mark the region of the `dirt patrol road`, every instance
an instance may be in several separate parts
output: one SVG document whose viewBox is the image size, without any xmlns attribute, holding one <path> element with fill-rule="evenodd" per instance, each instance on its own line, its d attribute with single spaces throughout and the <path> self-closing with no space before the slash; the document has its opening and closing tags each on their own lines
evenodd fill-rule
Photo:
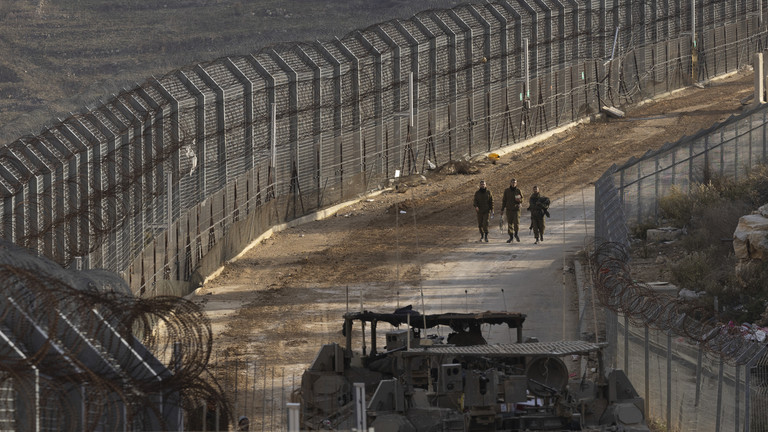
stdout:
<svg viewBox="0 0 768 432">
<path fill-rule="evenodd" d="M 216 358 L 237 358 L 276 368 L 287 376 L 300 376 L 323 343 L 341 342 L 341 316 L 348 308 L 388 312 L 408 304 L 422 310 L 422 292 L 426 312 L 506 310 L 528 314 L 522 333 L 546 341 L 578 338 L 576 304 L 571 259 L 592 236 L 594 205 L 593 183 L 614 163 L 620 163 L 739 113 L 742 108 L 741 100 L 752 93 L 752 72 L 747 71 L 710 83 L 703 89 L 692 87 L 625 109 L 628 117 L 582 123 L 541 140 L 505 148 L 496 164 L 483 160 L 474 163 L 479 172 L 469 175 L 450 175 L 438 170 L 427 173 L 425 181 L 418 176 L 402 179 L 400 188 L 364 198 L 338 211 L 334 216 L 278 231 L 225 267 L 221 273 L 189 297 L 203 306 L 213 325 Z M 552 200 L 545 243 L 536 246 L 528 232 L 529 214 L 524 212 L 521 218 L 521 242 L 505 243 L 507 236 L 500 232 L 495 218 L 489 243 L 480 243 L 471 201 L 480 179 L 485 179 L 495 198 L 498 219 L 502 194 L 511 177 L 517 178 L 519 186 L 527 196 L 535 184 Z M 507 341 L 510 335 L 503 329 L 489 336 L 492 341 Z M 396 213 L 396 205 L 406 213 Z"/>
<path fill-rule="evenodd" d="M 506 229 L 502 234 L 496 219 L 487 244 L 470 242 L 460 245 L 440 262 L 426 264 L 422 270 L 425 313 L 494 311 L 503 310 L 525 313 L 524 336 L 537 338 L 541 341 L 574 340 L 579 339 L 576 293 L 573 288 L 572 256 L 580 250 L 593 235 L 594 215 L 594 187 L 586 187 L 572 194 L 553 200 L 543 243 L 537 244 L 528 228 L 529 215 L 521 216 L 520 243 L 506 244 Z M 489 342 L 503 343 L 514 342 L 514 334 L 501 326 L 490 326 L 489 333 L 484 335 Z M 412 296 L 400 302 L 422 309 L 421 298 Z"/>
</svg>

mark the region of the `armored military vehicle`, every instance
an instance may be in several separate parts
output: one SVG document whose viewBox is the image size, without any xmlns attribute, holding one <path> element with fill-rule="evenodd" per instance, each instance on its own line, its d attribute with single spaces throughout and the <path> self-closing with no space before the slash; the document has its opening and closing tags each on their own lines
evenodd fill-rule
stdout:
<svg viewBox="0 0 768 432">
<path fill-rule="evenodd" d="M 335 344 L 324 345 L 310 367 L 303 373 L 300 395 L 302 409 L 301 428 L 311 430 L 347 430 L 373 428 L 378 432 L 457 431 L 551 431 L 573 430 L 649 432 L 645 419 L 643 402 L 623 372 L 604 368 L 602 353 L 604 345 L 581 341 L 542 342 L 523 340 L 522 330 L 525 314 L 503 312 L 420 314 L 408 306 L 392 313 L 358 312 L 344 314 L 343 333 L 346 337 L 346 347 Z M 513 343 L 487 344 L 482 332 L 489 325 L 507 325 Z M 384 326 L 384 346 L 379 348 L 379 325 Z M 353 333 L 360 337 L 358 344 L 353 349 Z M 360 323 L 360 329 L 353 328 L 355 321 Z"/>
</svg>

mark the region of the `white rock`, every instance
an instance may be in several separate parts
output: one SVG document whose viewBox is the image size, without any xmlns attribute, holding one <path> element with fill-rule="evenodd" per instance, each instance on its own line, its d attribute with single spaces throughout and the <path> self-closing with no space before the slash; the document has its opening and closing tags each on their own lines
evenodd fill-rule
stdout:
<svg viewBox="0 0 768 432">
<path fill-rule="evenodd" d="M 733 245 L 735 254 L 738 259 L 742 261 L 753 259 L 764 260 L 768 259 L 768 217 L 763 216 L 759 213 L 742 216 L 733 235 Z"/>
<path fill-rule="evenodd" d="M 768 218 L 768 204 L 767 204 L 758 208 L 758 209 L 756 212 L 756 213 Z"/>
</svg>

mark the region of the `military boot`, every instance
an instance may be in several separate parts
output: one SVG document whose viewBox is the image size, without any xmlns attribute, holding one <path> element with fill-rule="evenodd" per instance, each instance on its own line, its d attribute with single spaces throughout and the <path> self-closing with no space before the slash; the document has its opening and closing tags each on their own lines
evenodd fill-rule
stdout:
<svg viewBox="0 0 768 432">
<path fill-rule="evenodd" d="M 543 242 L 544 238 L 543 240 L 543 234 L 544 233 L 540 234 L 540 242 Z"/>
<path fill-rule="evenodd" d="M 509 234 L 509 239 L 505 242 L 507 243 L 511 243 L 513 239 L 513 235 L 511 234 Z"/>
<path fill-rule="evenodd" d="M 485 242 L 489 242 L 488 237 L 488 233 L 484 233 L 484 240 Z"/>
<path fill-rule="evenodd" d="M 520 239 L 517 232 L 515 232 L 514 236 L 517 242 L 520 242 Z"/>
</svg>

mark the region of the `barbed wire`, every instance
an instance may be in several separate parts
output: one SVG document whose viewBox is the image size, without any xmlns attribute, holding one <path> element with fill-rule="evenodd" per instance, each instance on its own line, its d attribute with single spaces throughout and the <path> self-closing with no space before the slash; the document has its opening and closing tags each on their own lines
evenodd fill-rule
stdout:
<svg viewBox="0 0 768 432">
<path fill-rule="evenodd" d="M 202 401 L 211 401 L 220 407 L 222 416 L 229 416 L 228 402 L 216 380 L 207 370 L 213 345 L 209 320 L 197 305 L 180 297 L 159 297 L 143 299 L 133 297 L 125 282 L 116 275 L 105 271 L 66 271 L 46 258 L 32 256 L 21 248 L 0 240 L 0 292 L 5 300 L 0 307 L 0 329 L 8 341 L 0 352 L 0 377 L 17 390 L 16 394 L 35 395 L 34 389 L 24 387 L 35 383 L 27 378 L 34 373 L 41 381 L 40 405 L 45 414 L 42 419 L 68 420 L 72 423 L 55 429 L 74 431 L 77 419 L 73 412 L 87 412 L 84 428 L 95 431 L 106 424 L 117 425 L 129 418 L 151 409 L 159 422 L 164 420 L 163 408 L 157 406 L 157 395 L 162 393 L 165 404 L 177 404 L 179 409 L 193 409 Z M 83 387 L 85 408 L 81 411 L 71 393 L 73 385 Z M 178 393 L 176 402 L 171 396 Z"/>
<path fill-rule="evenodd" d="M 695 305 L 683 298 L 659 292 L 647 284 L 633 280 L 629 263 L 630 255 L 625 245 L 612 242 L 596 243 L 590 253 L 590 266 L 596 294 L 601 304 L 609 310 L 626 316 L 635 327 L 648 327 L 686 337 L 690 342 L 699 346 L 709 355 L 736 365 L 745 364 L 764 349 L 762 344 L 755 342 L 757 338 L 738 327 L 733 327 L 719 321 L 702 306 Z"/>
</svg>

